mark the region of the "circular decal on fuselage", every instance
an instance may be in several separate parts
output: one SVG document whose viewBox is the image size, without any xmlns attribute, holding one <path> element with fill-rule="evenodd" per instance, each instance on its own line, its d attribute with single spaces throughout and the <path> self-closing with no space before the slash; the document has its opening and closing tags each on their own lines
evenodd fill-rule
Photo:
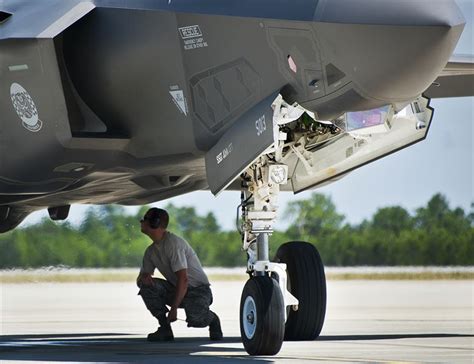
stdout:
<svg viewBox="0 0 474 364">
<path fill-rule="evenodd" d="M 42 122 L 39 118 L 38 111 L 36 106 L 32 98 L 28 92 L 20 85 L 16 83 L 13 83 L 10 88 L 10 94 L 12 103 L 15 110 L 17 114 L 22 121 L 22 125 L 28 130 L 33 132 L 37 132 L 41 130 L 42 126 Z"/>
</svg>

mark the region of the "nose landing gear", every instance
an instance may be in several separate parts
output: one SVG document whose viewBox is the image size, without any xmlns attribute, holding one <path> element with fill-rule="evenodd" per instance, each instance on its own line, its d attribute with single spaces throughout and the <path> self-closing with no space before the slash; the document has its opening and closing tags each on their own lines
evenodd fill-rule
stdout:
<svg viewBox="0 0 474 364">
<path fill-rule="evenodd" d="M 269 237 L 273 231 L 273 224 L 276 218 L 278 206 L 279 183 L 286 183 L 286 165 L 273 164 L 267 156 L 263 156 L 242 174 L 242 223 L 241 230 L 243 241 L 243 247 L 248 256 L 247 271 L 250 277 L 243 290 L 240 307 L 240 329 L 243 343 L 246 350 L 250 355 L 274 355 L 278 353 L 284 340 L 313 340 L 319 335 L 324 321 L 326 302 L 326 290 L 324 268 L 316 248 L 309 243 L 292 242 L 282 245 L 276 254 L 276 262 L 269 261 Z M 276 170 L 276 177 L 271 175 Z M 285 178 L 280 178 L 283 172 Z"/>
</svg>

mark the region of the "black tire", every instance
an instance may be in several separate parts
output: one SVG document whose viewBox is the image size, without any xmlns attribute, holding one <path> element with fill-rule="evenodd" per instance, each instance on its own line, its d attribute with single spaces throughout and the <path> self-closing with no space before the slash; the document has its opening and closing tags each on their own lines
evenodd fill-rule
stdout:
<svg viewBox="0 0 474 364">
<path fill-rule="evenodd" d="M 297 312 L 290 308 L 288 314 L 285 326 L 285 340 L 289 341 L 314 340 L 319 336 L 324 323 L 326 308 L 326 282 L 323 263 L 317 250 L 311 243 L 296 241 L 283 244 L 278 250 L 274 261 L 279 262 L 286 263 L 287 267 L 288 289 L 299 301 Z"/>
<path fill-rule="evenodd" d="M 273 279 L 267 276 L 257 276 L 249 279 L 243 289 L 240 306 L 240 328 L 242 340 L 247 353 L 251 355 L 274 355 L 278 353 L 281 348 L 284 336 L 285 329 L 283 296 L 277 282 Z"/>
</svg>

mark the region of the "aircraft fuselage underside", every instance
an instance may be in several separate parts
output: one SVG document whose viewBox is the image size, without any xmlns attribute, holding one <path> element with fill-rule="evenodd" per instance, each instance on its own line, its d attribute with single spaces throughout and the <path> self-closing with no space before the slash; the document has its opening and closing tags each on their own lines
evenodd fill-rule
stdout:
<svg viewBox="0 0 474 364">
<path fill-rule="evenodd" d="M 462 17 L 447 4 L 443 15 L 423 14 L 423 0 L 402 6 L 397 16 L 368 18 L 361 9 L 391 6 L 384 2 L 353 1 L 349 7 L 341 2 L 295 1 L 282 2 L 266 14 L 261 8 L 271 1 L 264 1 L 254 10 L 245 2 L 229 1 L 219 7 L 217 1 L 204 1 L 199 9 L 192 2 L 144 1 L 48 1 L 31 4 L 6 0 L 0 10 L 11 15 L 0 26 L 0 231 L 12 230 L 29 212 L 43 208 L 80 203 L 138 205 L 153 202 L 195 190 L 210 189 L 217 194 L 222 188 L 239 188 L 231 183 L 247 166 L 248 158 L 258 157 L 269 146 L 256 140 L 253 147 L 225 141 L 226 133 L 248 124 L 257 137 L 274 135 L 271 108 L 275 95 L 280 94 L 288 105 L 295 103 L 315 114 L 315 120 L 334 122 L 345 113 L 381 108 L 389 104 L 397 113 L 418 98 L 438 76 L 448 60 L 463 28 Z M 355 137 L 339 130 L 339 144 L 334 138 L 323 144 L 318 141 L 299 151 L 296 138 L 280 160 L 289 165 L 292 182 L 280 188 L 297 192 L 341 176 L 359 165 L 354 163 L 340 169 L 333 166 L 350 156 L 348 140 Z M 210 179 L 209 153 L 214 149 L 217 169 L 232 152 L 239 161 L 220 185 L 213 188 Z M 305 154 L 312 153 L 311 158 L 323 155 L 328 162 L 340 150 L 344 156 L 313 171 L 304 162 Z M 425 132 L 383 152 L 366 157 L 360 165 L 424 138 Z M 299 128 L 290 130 L 296 136 Z M 424 15 L 415 19 L 414 13 Z"/>
</svg>

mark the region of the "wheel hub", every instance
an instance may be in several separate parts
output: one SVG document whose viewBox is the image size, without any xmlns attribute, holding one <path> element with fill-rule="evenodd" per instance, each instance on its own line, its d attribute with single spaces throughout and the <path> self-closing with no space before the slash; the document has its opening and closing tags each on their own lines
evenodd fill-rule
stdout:
<svg viewBox="0 0 474 364">
<path fill-rule="evenodd" d="M 245 301 L 243 309 L 243 316 L 242 314 L 243 322 L 243 326 L 246 337 L 249 339 L 253 338 L 256 330 L 257 322 L 256 305 L 252 296 L 248 296 Z"/>
</svg>

